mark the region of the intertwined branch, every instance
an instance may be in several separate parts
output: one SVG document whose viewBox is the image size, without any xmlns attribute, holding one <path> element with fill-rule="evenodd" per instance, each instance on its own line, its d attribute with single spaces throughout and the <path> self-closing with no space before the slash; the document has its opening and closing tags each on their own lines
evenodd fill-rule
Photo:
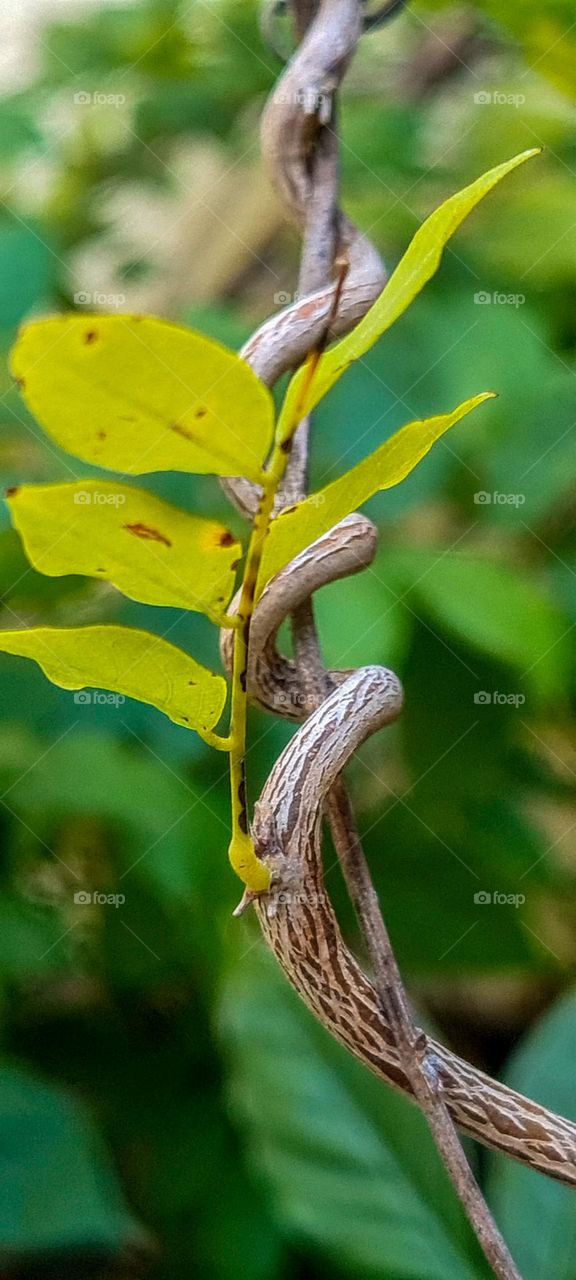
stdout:
<svg viewBox="0 0 576 1280">
<path fill-rule="evenodd" d="M 576 1185 L 576 1126 L 484 1075 L 430 1039 L 415 1025 L 371 880 L 341 771 L 361 742 L 401 713 L 402 690 L 394 674 L 378 666 L 354 672 L 324 672 L 313 616 L 312 593 L 325 583 L 366 567 L 374 555 L 377 531 L 363 516 L 351 516 L 301 555 L 268 585 L 257 607 L 251 634 L 248 674 L 249 695 L 271 711 L 305 721 L 275 765 L 256 808 L 253 835 L 258 855 L 272 871 L 271 891 L 254 900 L 262 931 L 286 974 L 320 1021 L 377 1075 L 414 1098 L 424 1112 L 451 1177 L 495 1273 L 504 1280 L 519 1280 L 519 1273 L 493 1221 L 463 1153 L 455 1126 L 482 1142 L 571 1185 Z M 295 368 L 322 339 L 333 303 L 335 264 L 347 266 L 332 334 L 347 332 L 363 316 L 383 287 L 384 271 L 374 247 L 339 209 L 336 93 L 366 23 L 360 0 L 291 0 L 296 32 L 301 42 L 268 103 L 262 119 L 262 148 L 278 190 L 303 239 L 298 301 L 265 324 L 247 343 L 243 355 L 269 386 L 287 369 Z M 322 881 L 321 826 L 325 814 L 365 939 L 375 977 L 370 981 L 345 945 Z M 284 509 L 306 493 L 309 422 L 298 429 L 280 501 Z M 227 492 L 246 515 L 254 515 L 259 491 L 245 480 L 225 481 Z M 283 658 L 276 650 L 276 635 L 285 617 L 293 618 L 295 661 Z M 372 22 L 401 7 L 399 0 L 391 0 Z M 230 638 L 223 636 L 223 657 L 230 663 Z"/>
</svg>

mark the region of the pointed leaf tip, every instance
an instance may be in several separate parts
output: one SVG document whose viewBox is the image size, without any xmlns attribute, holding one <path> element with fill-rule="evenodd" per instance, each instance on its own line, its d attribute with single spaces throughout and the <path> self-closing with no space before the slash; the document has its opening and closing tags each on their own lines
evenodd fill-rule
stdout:
<svg viewBox="0 0 576 1280">
<path fill-rule="evenodd" d="M 306 547 L 315 541 L 351 512 L 356 510 L 379 490 L 393 487 L 407 477 L 442 435 L 478 406 L 493 397 L 493 392 L 484 392 L 463 402 L 450 413 L 408 423 L 359 464 L 317 493 L 313 494 L 273 520 L 267 541 L 258 586 L 258 595 L 269 580 Z"/>
<path fill-rule="evenodd" d="M 290 422 L 297 412 L 304 418 L 332 387 L 353 361 L 361 358 L 407 309 L 411 303 L 437 271 L 446 245 L 468 215 L 503 178 L 528 160 L 540 154 L 540 148 L 531 148 L 496 166 L 450 197 L 430 214 L 416 232 L 405 253 L 370 310 L 352 331 L 322 356 L 314 378 L 303 395 L 302 368 L 298 370 L 290 382 L 282 409 L 278 429 L 281 436 L 285 422 Z"/>
</svg>

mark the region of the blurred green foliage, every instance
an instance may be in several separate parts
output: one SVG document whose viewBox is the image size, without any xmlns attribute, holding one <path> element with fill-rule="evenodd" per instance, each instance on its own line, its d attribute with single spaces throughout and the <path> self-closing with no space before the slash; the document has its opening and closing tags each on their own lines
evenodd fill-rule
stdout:
<svg viewBox="0 0 576 1280">
<path fill-rule="evenodd" d="M 452 434 L 403 486 L 370 501 L 382 538 L 373 571 L 327 589 L 316 602 L 326 659 L 336 667 L 386 662 L 402 675 L 408 700 L 402 722 L 359 752 L 349 775 L 372 867 L 401 963 L 421 1005 L 458 1050 L 576 1119 L 573 1061 L 576 888 L 572 637 L 576 623 L 574 507 L 576 310 L 574 43 L 571 6 L 558 0 L 458 5 L 417 0 L 406 14 L 361 44 L 342 107 L 345 205 L 393 264 L 422 217 L 452 189 L 523 147 L 543 145 L 545 154 L 477 211 L 456 238 L 436 281 L 365 362 L 336 387 L 317 414 L 312 466 L 315 487 L 358 460 L 407 419 L 443 410 L 490 385 L 500 398 Z M 416 1112 L 366 1076 L 314 1023 L 267 960 L 254 924 L 231 921 L 238 890 L 224 858 L 228 839 L 226 762 L 143 706 L 80 705 L 26 664 L 3 657 L 0 667 L 0 950 L 2 1031 L 0 1249 L 3 1270 L 150 1271 L 160 1278 L 279 1280 L 350 1274 L 380 1280 L 480 1280 L 486 1273 Z M 281 65 L 261 39 L 253 0 L 139 0 L 127 7 L 97 6 L 45 26 L 36 38 L 34 75 L 1 98 L 0 332 L 4 352 L 24 316 L 67 306 L 160 311 L 238 345 L 296 286 L 297 244 L 274 206 L 257 161 L 257 117 Z M 479 1172 L 526 1279 L 569 1280 L 576 1268 L 575 1209 L 570 1193 L 499 1158 L 479 1154 Z M 143 610 L 99 583 L 44 579 L 29 568 L 5 515 L 0 538 L 1 626 L 107 620 L 144 624 Z M 72 478 L 73 461 L 47 443 L 24 410 L 4 365 L 0 383 L 0 461 L 5 482 Z M 157 493 L 242 527 L 213 480 L 154 476 Z M 151 623 L 213 667 L 219 662 L 208 621 L 158 609 Z M 291 729 L 254 713 L 253 784 L 261 785 Z M 358 939 L 330 851 L 327 877 L 350 942 Z M 475 894 L 514 894 L 519 905 L 477 902 Z"/>
<path fill-rule="evenodd" d="M 574 1272 L 575 1228 L 574 1205 L 569 1189 L 533 1174 L 531 1170 L 498 1161 L 491 1155 L 488 1183 L 490 1201 L 526 1280 L 533 1280 L 546 1273 L 568 1279 Z M 506 1083 L 562 1114 L 569 1114 L 573 1108 L 573 1064 L 576 1045 L 575 993 L 570 992 L 558 1002 L 515 1053 L 505 1073 Z"/>
</svg>

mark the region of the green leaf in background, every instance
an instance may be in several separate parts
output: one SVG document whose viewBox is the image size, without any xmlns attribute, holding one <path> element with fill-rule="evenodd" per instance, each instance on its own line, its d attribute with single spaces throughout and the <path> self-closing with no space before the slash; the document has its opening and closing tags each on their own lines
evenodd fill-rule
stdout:
<svg viewBox="0 0 576 1280">
<path fill-rule="evenodd" d="M 39 121 L 35 117 L 36 102 L 24 93 L 20 94 L 3 96 L 0 102 L 0 155 L 4 166 L 15 165 L 24 153 L 33 151 L 41 145 L 42 135 Z M 23 266 L 21 261 L 17 267 Z"/>
<path fill-rule="evenodd" d="M 3 215 L 0 219 L 0 329 L 13 329 L 46 295 L 55 274 L 54 266 L 58 265 L 57 257 L 50 248 L 46 231 L 42 227 L 35 228 L 32 222 L 19 220 Z"/>
<path fill-rule="evenodd" d="M 82 690 L 86 688 L 107 689 L 121 696 L 131 697 L 155 707 L 176 723 L 203 733 L 211 730 L 220 718 L 226 699 L 227 690 L 226 681 L 199 664 L 193 658 L 158 635 L 128 627 L 105 625 L 74 628 L 43 627 L 0 632 L 0 651 L 33 659 L 53 683 L 65 689 Z M 85 701 L 91 700 L 87 693 Z"/>
<path fill-rule="evenodd" d="M 220 1020 L 229 1058 L 230 1092 L 233 1109 L 246 1136 L 254 1163 L 271 1189 L 278 1216 L 288 1233 L 312 1244 L 330 1261 L 361 1280 L 484 1280 L 490 1273 L 476 1246 L 433 1146 L 425 1123 L 415 1108 L 373 1078 L 321 1029 L 293 992 L 262 946 L 247 951 L 225 984 Z"/>
<path fill-rule="evenodd" d="M 436 552 L 409 549 L 388 550 L 383 562 L 383 572 L 411 603 L 415 600 L 439 622 L 471 645 L 516 668 L 521 679 L 544 694 L 560 693 L 565 679 L 568 623 L 564 615 L 556 608 L 533 580 L 502 562 L 496 563 L 480 557 L 468 557 L 440 549 Z"/>
<path fill-rule="evenodd" d="M 353 794 L 363 802 L 361 830 L 375 885 L 386 906 L 386 919 L 405 975 L 453 974 L 459 983 L 474 975 L 535 973 L 552 973 L 557 982 L 562 962 L 554 953 L 555 923 L 548 934 L 541 921 L 551 915 L 551 897 L 565 901 L 569 879 L 547 855 L 550 840 L 525 813 L 527 794 L 534 796 L 533 783 L 521 768 L 517 741 L 526 733 L 522 725 L 531 708 L 505 703 L 475 704 L 477 692 L 513 689 L 509 670 L 441 632 L 424 614 L 424 623 L 414 623 L 410 650 L 402 670 L 406 694 L 405 710 L 394 729 L 395 740 L 388 749 L 376 739 L 367 743 L 352 765 Z M 478 891 L 509 895 L 507 906 L 475 902 Z M 396 761 L 401 758 L 406 774 L 398 775 Z"/>
<path fill-rule="evenodd" d="M 576 90 L 575 62 L 576 58 L 576 39 L 574 29 L 574 12 L 570 0 L 548 0 L 544 3 L 533 0 L 523 0 L 521 8 L 509 0 L 502 4 L 500 0 L 481 0 L 482 6 L 492 18 L 506 27 L 523 45 L 529 64 L 572 98 Z"/>
<path fill-rule="evenodd" d="M 48 1257 L 62 1252 L 96 1254 L 114 1258 L 130 1248 L 144 1249 L 147 1243 L 145 1234 L 128 1212 L 107 1154 L 87 1113 L 70 1095 L 9 1063 L 3 1062 L 0 1079 L 0 1264 L 9 1271 L 24 1259 L 45 1265 Z"/>
<path fill-rule="evenodd" d="M 194 1274 L 208 1280 L 237 1280 L 240 1272 L 243 1280 L 269 1280 L 277 1275 L 286 1276 L 286 1247 L 277 1224 L 272 1218 L 264 1190 L 253 1173 L 247 1171 L 219 1095 L 218 1080 L 190 1088 L 193 1065 L 181 1052 L 166 1063 L 162 1062 L 162 1045 L 157 1053 L 149 1046 L 145 1089 L 130 1103 L 131 1113 L 127 1117 L 133 1143 L 144 1142 L 153 1159 L 140 1173 L 139 1195 L 164 1218 L 167 1244 L 165 1264 L 170 1276 L 184 1237 L 189 1243 L 196 1263 Z M 159 1096 L 155 1082 L 168 1066 L 172 1086 L 168 1096 Z M 123 1072 L 124 1094 L 131 1094 L 134 1088 L 127 1069 Z M 206 1028 L 202 1050 L 208 1060 L 212 1048 Z M 117 1105 L 123 1121 L 128 1106 L 120 1094 Z"/>
<path fill-rule="evenodd" d="M 215 874 L 216 849 L 207 829 L 207 808 L 202 789 L 189 777 L 184 778 L 160 761 L 156 754 L 130 736 L 128 741 L 90 726 L 91 704 L 77 708 L 88 722 L 62 737 L 46 752 L 42 738 L 32 738 L 22 759 L 16 760 L 13 726 L 5 725 L 0 737 L 1 789 L 6 790 L 11 809 L 35 832 L 54 848 L 60 828 L 70 821 L 78 827 L 83 818 L 101 823 L 103 843 L 117 878 L 129 871 L 148 882 L 155 900 L 195 908 L 200 898 L 197 882 L 200 859 L 195 855 L 200 846 L 207 852 Z M 85 871 L 97 888 L 102 870 L 94 858 Z M 45 948 L 30 944 L 30 955 Z M 0 961 L 5 956 L 0 940 Z M 2 917 L 2 936 L 6 934 Z"/>
<path fill-rule="evenodd" d="M 574 11 L 570 0 L 523 0 L 520 6 L 513 0 L 475 0 L 474 9 L 482 11 L 512 34 L 523 46 L 529 65 L 533 65 L 540 75 L 544 75 L 572 97 L 576 89 L 575 69 L 576 43 L 574 31 Z M 429 16 L 431 10 L 453 10 L 453 0 L 418 0 L 417 7 Z"/>
<path fill-rule="evenodd" d="M 519 384 L 512 397 L 508 396 L 508 409 L 499 401 L 490 424 L 492 436 L 486 448 L 486 441 L 481 442 L 484 491 L 490 499 L 494 493 L 512 497 L 512 502 L 493 501 L 482 507 L 482 521 L 516 529 L 540 551 L 546 550 L 538 540 L 545 532 L 541 523 L 550 517 L 554 520 L 570 501 L 572 481 L 576 468 L 576 436 L 574 430 L 574 375 L 568 363 L 551 370 L 549 354 L 545 350 L 546 362 L 533 360 L 533 378 L 519 376 Z M 542 422 L 550 422 L 550 443 L 543 443 Z M 473 466 L 481 459 L 479 450 L 470 460 Z M 522 329 L 523 346 L 527 347 L 526 328 Z M 530 354 L 534 356 L 534 344 L 532 340 Z M 554 568 L 560 563 L 552 557 Z"/>
<path fill-rule="evenodd" d="M 494 394 L 488 392 L 468 399 L 449 413 L 408 423 L 370 455 L 325 488 L 312 494 L 272 522 L 266 543 L 259 582 L 259 589 L 296 555 L 380 490 L 395 486 L 408 476 L 441 436 L 464 417 Z"/>
<path fill-rule="evenodd" d="M 242 548 L 223 524 L 183 512 L 147 491 L 105 479 L 57 485 L 26 485 L 10 491 L 8 501 L 13 521 L 24 542 L 26 552 L 35 569 L 50 576 L 77 574 L 108 580 L 131 599 L 148 604 L 172 606 L 206 613 L 217 622 L 232 595 L 235 577 L 233 566 L 238 559 Z"/>
<path fill-rule="evenodd" d="M 271 394 L 245 361 L 228 349 L 201 334 L 150 316 L 61 315 L 27 325 L 22 331 L 12 353 L 12 367 L 27 404 L 47 432 L 63 448 L 90 463 L 131 474 L 171 470 L 224 475 L 239 474 L 257 481 L 272 438 L 274 410 Z"/>
<path fill-rule="evenodd" d="M 576 1200 L 574 1190 L 514 1162 L 489 1154 L 489 1197 L 491 1207 L 515 1257 L 524 1280 L 573 1280 L 576 1273 Z M 576 1120 L 576 993 L 572 991 L 561 999 L 526 1038 L 513 1057 L 505 1073 L 505 1080 L 512 1087 L 570 1119 Z"/>
<path fill-rule="evenodd" d="M 406 804 L 391 805 L 390 818 L 375 810 L 363 842 L 378 892 L 387 905 L 386 918 L 404 974 L 427 980 L 436 975 L 461 981 L 475 977 L 497 981 L 500 974 L 558 974 L 559 966 L 549 951 L 534 935 L 539 910 L 546 910 L 549 901 L 536 872 L 525 878 L 525 869 L 544 854 L 546 846 L 537 847 L 533 833 L 509 805 L 465 805 L 457 831 L 453 804 L 451 826 L 441 802 L 437 805 L 416 786 L 409 790 Z M 441 775 L 436 786 L 459 786 L 461 768 L 469 767 L 466 759 L 461 767 L 456 748 L 452 776 Z M 478 905 L 474 897 L 481 891 L 507 896 L 509 905 Z M 521 898 L 519 906 L 512 905 L 516 894 Z"/>
<path fill-rule="evenodd" d="M 3 889 L 0 895 L 0 972 L 2 983 L 10 984 L 30 980 L 31 976 L 41 973 L 63 971 L 69 966 L 70 955 L 67 946 L 58 946 L 67 927 L 49 903 L 34 901 L 20 893 Z"/>
</svg>

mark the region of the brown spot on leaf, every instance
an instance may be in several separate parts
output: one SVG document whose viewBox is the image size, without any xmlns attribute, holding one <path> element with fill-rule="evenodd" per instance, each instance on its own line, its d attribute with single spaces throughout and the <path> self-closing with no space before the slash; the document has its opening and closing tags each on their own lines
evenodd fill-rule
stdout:
<svg viewBox="0 0 576 1280">
<path fill-rule="evenodd" d="M 16 385 L 20 390 L 24 390 L 26 383 L 24 377 L 17 377 L 15 380 Z"/>
<path fill-rule="evenodd" d="M 19 492 L 20 486 L 11 486 L 6 489 L 6 497 L 13 497 Z"/>
<path fill-rule="evenodd" d="M 97 432 L 97 437 L 99 440 L 103 440 L 107 439 L 107 432 L 101 430 Z"/>
<path fill-rule="evenodd" d="M 196 687 L 197 682 L 193 680 L 189 680 L 188 683 L 189 687 L 190 686 Z"/>
<path fill-rule="evenodd" d="M 163 534 L 158 530 L 141 522 L 137 522 L 133 524 L 126 524 L 122 527 L 135 536 L 144 540 L 151 540 L 162 544 L 168 547 L 172 546 L 171 541 Z"/>
<path fill-rule="evenodd" d="M 202 418 L 207 415 L 208 411 L 207 407 L 203 406 L 199 406 L 194 413 L 194 417 L 198 419 Z"/>
<path fill-rule="evenodd" d="M 187 427 L 179 423 L 170 423 L 170 429 L 184 438 L 193 442 L 194 442 L 194 435 Z"/>
<path fill-rule="evenodd" d="M 228 530 L 224 530 L 219 536 L 218 540 L 220 547 L 226 547 L 230 546 L 234 544 L 236 540 L 233 534 Z"/>
</svg>

